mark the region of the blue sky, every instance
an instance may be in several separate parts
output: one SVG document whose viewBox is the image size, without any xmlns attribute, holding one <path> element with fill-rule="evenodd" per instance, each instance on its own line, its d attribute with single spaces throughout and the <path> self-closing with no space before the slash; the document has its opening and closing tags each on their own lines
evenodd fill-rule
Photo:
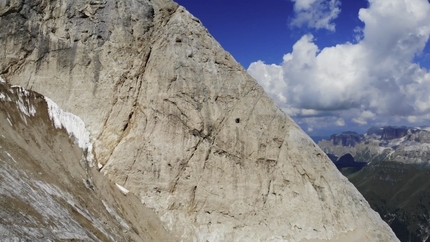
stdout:
<svg viewBox="0 0 430 242">
<path fill-rule="evenodd" d="M 198 0 L 180 0 L 176 1 L 183 6 L 196 17 L 200 19 L 203 24 L 221 45 L 234 56 L 236 60 L 246 68 L 253 62 L 257 60 L 262 59 L 269 63 L 278 63 L 282 61 L 282 54 L 290 51 L 295 39 L 291 34 L 287 21 L 293 5 L 292 2 L 284 0 L 275 0 L 271 6 L 263 1 L 251 1 L 211 0 L 200 1 Z"/>
<path fill-rule="evenodd" d="M 428 0 L 279 0 L 270 1 L 176 0 L 198 18 L 209 31 L 262 86 L 281 108 L 295 120 L 309 135 L 324 135 L 346 130 L 362 132 L 372 126 L 391 125 L 430 126 L 430 49 L 428 41 L 430 33 L 430 4 Z"/>
<path fill-rule="evenodd" d="M 263 1 L 242 1 L 220 0 L 176 0 L 176 2 L 185 7 L 188 11 L 201 20 L 203 24 L 221 45 L 234 56 L 237 61 L 247 68 L 249 64 L 258 60 L 263 60 L 267 63 L 281 63 L 283 54 L 291 51 L 293 45 L 302 35 L 310 32 L 316 33 L 318 45 L 323 47 L 354 40 L 354 27 L 364 25 L 357 17 L 359 9 L 368 5 L 367 0 L 350 0 L 342 2 L 342 9 L 337 20 L 336 31 L 314 30 L 309 28 L 293 27 L 289 24 L 294 16 L 293 8 L 295 4 L 289 0 L 274 0 L 271 5 Z"/>
</svg>

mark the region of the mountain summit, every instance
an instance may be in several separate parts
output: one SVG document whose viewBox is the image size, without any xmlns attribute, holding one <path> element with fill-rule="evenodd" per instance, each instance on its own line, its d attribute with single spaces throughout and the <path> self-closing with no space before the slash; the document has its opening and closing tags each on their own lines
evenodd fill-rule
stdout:
<svg viewBox="0 0 430 242">
<path fill-rule="evenodd" d="M 93 146 L 94 161 L 104 176 L 138 196 L 143 205 L 156 212 L 167 231 L 184 241 L 397 241 L 393 232 L 369 206 L 362 196 L 337 170 L 327 157 L 295 123 L 278 108 L 257 83 L 213 38 L 198 20 L 182 7 L 169 0 L 141 0 L 133 1 L 93 0 L 71 1 L 62 0 L 46 1 L 17 0 L 0 2 L 0 44 L 4 47 L 0 51 L 0 73 L 10 82 L 38 92 L 50 98 L 65 110 L 80 117 L 89 131 Z"/>
<path fill-rule="evenodd" d="M 385 126 L 383 127 L 372 127 L 364 134 L 358 134 L 354 132 L 344 132 L 340 134 L 335 134 L 331 135 L 329 140 L 321 140 L 318 144 L 324 151 L 325 153 L 339 157 L 350 153 L 356 161 L 370 163 L 384 161 L 391 161 L 414 165 L 422 167 L 430 167 L 430 132 L 428 127 L 405 127 Z"/>
</svg>

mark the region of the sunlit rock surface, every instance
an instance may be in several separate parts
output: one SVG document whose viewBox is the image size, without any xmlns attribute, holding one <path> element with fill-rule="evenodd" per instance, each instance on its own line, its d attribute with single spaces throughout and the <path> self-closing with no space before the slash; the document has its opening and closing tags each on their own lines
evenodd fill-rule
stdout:
<svg viewBox="0 0 430 242">
<path fill-rule="evenodd" d="M 92 136 L 94 157 L 106 177 L 138 196 L 143 204 L 154 210 L 167 229 L 184 241 L 397 241 L 391 230 L 370 207 L 354 187 L 340 174 L 329 160 L 304 132 L 269 99 L 263 90 L 229 54 L 216 42 L 199 21 L 183 8 L 168 0 L 143 1 L 41 1 L 21 1 L 1 2 L 0 35 L 0 72 L 12 83 L 36 90 L 50 98 L 66 110 L 82 118 Z"/>
<path fill-rule="evenodd" d="M 0 235 L 1 241 L 62 241 L 66 240 L 93 241 L 174 241 L 153 212 L 142 205 L 137 197 L 131 194 L 124 195 L 118 188 L 102 176 L 87 157 L 91 150 L 86 147 L 79 148 L 85 138 L 85 127 L 79 118 L 58 108 L 52 101 L 48 101 L 41 95 L 17 86 L 13 87 L 0 82 Z M 56 120 L 63 120 L 55 124 Z"/>
</svg>

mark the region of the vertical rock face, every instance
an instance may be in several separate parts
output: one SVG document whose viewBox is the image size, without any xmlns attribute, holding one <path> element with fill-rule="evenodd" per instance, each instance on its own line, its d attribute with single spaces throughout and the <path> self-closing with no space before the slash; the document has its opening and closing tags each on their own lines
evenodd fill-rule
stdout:
<svg viewBox="0 0 430 242">
<path fill-rule="evenodd" d="M 54 104 L 37 93 L 25 90 L 20 87 L 11 87 L 0 81 L 0 241 L 144 241 L 174 241 L 174 237 L 170 236 L 154 213 L 142 205 L 137 197 L 130 194 L 125 194 L 102 176 L 86 157 L 78 146 L 85 136 L 73 131 L 84 130 L 86 126 L 80 126 L 79 118 L 69 113 L 65 113 Z M 54 126 L 53 121 L 59 121 Z"/>
<path fill-rule="evenodd" d="M 390 140 L 404 137 L 405 136 L 408 134 L 408 128 L 406 127 L 396 127 L 388 126 L 383 128 L 381 136 L 381 139 L 386 140 Z"/>
<path fill-rule="evenodd" d="M 141 1 L 30 1 L 19 0 L 0 3 L 0 44 L 5 47 L 0 50 L 0 72 L 12 82 L 34 89 L 51 98 L 64 108 L 82 118 L 91 132 L 94 143 L 94 154 L 97 162 L 103 165 L 102 174 L 138 195 L 144 204 L 156 211 L 167 228 L 186 241 L 322 241 L 326 240 L 351 241 L 396 241 L 394 234 L 350 183 L 340 174 L 329 160 L 304 132 L 269 99 L 261 88 L 246 72 L 210 35 L 200 22 L 183 8 L 168 0 Z"/>
<path fill-rule="evenodd" d="M 340 134 L 334 134 L 330 136 L 330 140 L 333 144 L 333 145 L 352 146 L 352 147 L 356 145 L 358 143 L 363 140 L 363 137 L 355 132 L 347 131 L 349 132 L 343 132 Z"/>
</svg>

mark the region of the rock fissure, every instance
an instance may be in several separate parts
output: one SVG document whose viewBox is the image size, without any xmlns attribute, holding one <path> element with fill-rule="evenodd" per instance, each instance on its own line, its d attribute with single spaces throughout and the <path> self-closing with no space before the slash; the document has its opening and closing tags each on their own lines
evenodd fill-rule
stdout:
<svg viewBox="0 0 430 242">
<path fill-rule="evenodd" d="M 210 148 L 208 149 L 207 149 L 205 157 L 203 164 L 202 170 L 205 170 L 206 166 L 210 156 L 212 149 Z"/>
<path fill-rule="evenodd" d="M 173 184 L 168 187 L 170 187 L 169 192 L 170 193 L 174 193 L 176 189 L 177 183 L 178 185 L 179 180 L 187 167 L 191 159 L 193 158 L 198 147 L 201 142 L 200 138 L 197 142 L 197 144 L 192 147 L 191 154 L 185 161 L 180 162 L 178 171 L 173 180 Z"/>
<path fill-rule="evenodd" d="M 247 118 L 246 117 L 246 121 L 250 120 L 250 118 L 253 114 L 256 107 L 262 96 L 262 94 L 259 94 L 259 95 L 256 99 L 252 106 L 251 111 L 250 109 L 249 114 Z M 248 123 L 249 122 L 246 122 L 244 128 L 246 130 Z M 235 122 L 238 123 L 240 122 L 240 120 L 239 118 L 239 122 Z M 273 118 L 275 118 L 274 116 Z"/>
<path fill-rule="evenodd" d="M 217 149 L 212 153 L 220 156 L 225 156 L 231 158 L 236 161 L 241 160 L 243 159 L 239 156 L 231 153 L 225 150 L 220 148 L 220 147 L 215 146 L 213 147 Z"/>
<path fill-rule="evenodd" d="M 134 114 L 134 111 L 133 111 L 129 114 L 128 119 L 125 125 L 124 126 L 123 130 L 121 131 L 126 131 L 129 126 L 129 124 L 130 124 Z"/>
<path fill-rule="evenodd" d="M 365 203 L 357 203 L 362 197 L 333 167 L 327 157 L 315 155 L 321 152 L 294 122 L 277 107 L 231 55 L 224 51 L 195 17 L 170 0 L 132 1 L 75 1 L 57 0 L 32 3 L 25 1 L 10 1 L 8 8 L 0 2 L 1 10 L 8 9 L 0 14 L 0 44 L 5 51 L 0 51 L 0 72 L 5 73 L 11 83 L 31 86 L 35 90 L 47 95 L 67 110 L 83 118 L 95 141 L 94 150 L 97 161 L 103 165 L 102 173 L 132 192 L 126 195 L 114 187 L 124 200 L 137 193 L 144 206 L 156 211 L 165 226 L 182 241 L 274 241 L 281 240 L 298 241 L 332 237 L 341 240 L 374 241 L 376 237 L 388 241 L 396 241 L 392 232 Z M 127 216 L 119 213 L 122 207 L 108 204 L 132 228 Z M 83 187 L 82 178 L 88 179 L 83 169 L 78 183 Z M 137 231 L 144 236 L 139 223 L 135 221 Z M 94 191 L 83 189 L 92 193 L 103 192 L 98 186 Z M 14 13 L 18 7 L 26 18 Z M 126 237 L 119 239 L 113 235 L 116 241 L 127 241 Z M 92 177 L 94 183 L 101 181 L 96 179 L 98 173 Z M 120 225 L 112 223 L 115 228 L 122 229 Z M 126 234 L 133 234 L 133 229 L 128 229 Z M 3 127 L 11 127 L 6 120 Z M 293 229 L 294 224 L 303 229 Z M 303 208 L 303 201 L 310 205 Z M 128 213 L 130 219 L 135 213 Z"/>
<path fill-rule="evenodd" d="M 254 85 L 241 97 L 236 99 L 236 101 L 232 106 L 232 107 L 225 110 L 226 115 L 224 116 L 220 122 L 219 127 L 215 127 L 215 131 L 216 130 L 220 131 L 223 127 L 225 125 L 225 121 L 231 118 L 232 117 L 232 113 L 240 103 L 240 99 L 244 98 L 251 92 L 253 88 L 257 86 L 259 84 L 254 83 Z M 214 140 L 215 140 L 217 136 L 217 132 L 214 132 Z"/>
<path fill-rule="evenodd" d="M 265 193 L 262 194 L 263 198 L 263 206 L 265 206 L 267 201 L 267 199 L 270 193 L 271 189 L 272 180 L 270 179 L 269 181 L 266 189 L 267 189 Z"/>
<path fill-rule="evenodd" d="M 190 213 L 194 211 L 195 211 L 195 208 L 196 210 L 197 204 L 195 202 L 196 198 L 196 194 L 197 186 L 193 186 L 191 190 L 189 209 L 188 212 Z"/>
<path fill-rule="evenodd" d="M 0 13 L 0 17 L 6 17 L 8 15 L 15 13 L 20 14 L 20 13 L 23 8 L 24 4 L 23 5 L 22 1 L 13 1 L 12 4 L 16 4 L 16 2 L 18 6 L 14 5 L 9 5 L 10 3 L 8 0 L 5 7 L 9 7 L 7 8 L 6 8 L 1 12 Z"/>
</svg>

